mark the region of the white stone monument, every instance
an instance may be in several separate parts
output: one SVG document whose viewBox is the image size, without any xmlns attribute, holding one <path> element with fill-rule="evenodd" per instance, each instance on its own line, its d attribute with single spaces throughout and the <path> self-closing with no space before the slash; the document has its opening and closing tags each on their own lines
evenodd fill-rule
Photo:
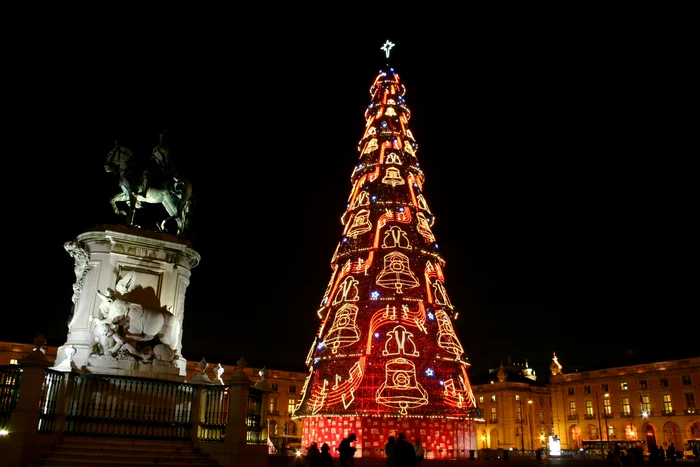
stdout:
<svg viewBox="0 0 700 467">
<path fill-rule="evenodd" d="M 186 374 L 186 361 L 182 354 L 182 340 L 186 290 L 190 282 L 191 270 L 200 262 L 200 255 L 192 249 L 189 242 L 170 234 L 150 231 L 123 225 L 97 226 L 64 245 L 74 259 L 76 279 L 73 296 L 73 309 L 69 319 L 67 339 L 64 345 L 59 347 L 56 359 L 58 369 L 71 368 L 92 373 L 136 376 L 183 381 Z M 72 364 L 58 368 L 66 359 Z"/>
</svg>

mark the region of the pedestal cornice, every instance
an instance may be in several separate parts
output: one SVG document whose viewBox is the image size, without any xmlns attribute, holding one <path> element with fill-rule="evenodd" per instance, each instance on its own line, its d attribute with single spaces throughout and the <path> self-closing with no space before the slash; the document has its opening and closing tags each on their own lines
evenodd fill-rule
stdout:
<svg viewBox="0 0 700 467">
<path fill-rule="evenodd" d="M 161 233 L 119 225 L 100 225 L 77 236 L 75 240 L 90 247 L 91 251 L 101 250 L 101 244 L 106 252 L 170 263 L 189 269 L 196 267 L 201 259 L 200 255 L 191 248 L 190 242 L 166 233 Z"/>
</svg>

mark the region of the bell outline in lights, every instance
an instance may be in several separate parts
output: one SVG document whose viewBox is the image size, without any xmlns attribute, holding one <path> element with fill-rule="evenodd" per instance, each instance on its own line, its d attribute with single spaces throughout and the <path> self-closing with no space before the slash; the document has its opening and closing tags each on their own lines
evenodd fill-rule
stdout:
<svg viewBox="0 0 700 467">
<path fill-rule="evenodd" d="M 407 256 L 399 252 L 395 251 L 387 254 L 384 258 L 384 265 L 382 270 L 378 275 L 376 282 L 377 284 L 387 288 L 395 288 L 397 293 L 403 293 L 402 288 L 413 288 L 419 286 L 419 281 L 409 267 L 409 260 Z"/>
</svg>

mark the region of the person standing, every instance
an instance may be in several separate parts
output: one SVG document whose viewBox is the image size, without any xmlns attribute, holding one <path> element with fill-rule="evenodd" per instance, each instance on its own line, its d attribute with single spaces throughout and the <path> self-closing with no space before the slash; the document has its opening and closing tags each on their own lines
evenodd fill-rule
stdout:
<svg viewBox="0 0 700 467">
<path fill-rule="evenodd" d="M 318 467 L 318 461 L 321 454 L 319 450 L 316 442 L 312 442 L 310 446 L 308 447 L 306 457 L 307 464 L 311 467 Z"/>
<path fill-rule="evenodd" d="M 317 463 L 318 467 L 334 467 L 334 462 L 332 457 L 329 451 L 331 449 L 327 443 L 324 443 L 321 448 Z"/>
<path fill-rule="evenodd" d="M 405 433 L 399 433 L 396 443 L 395 452 L 395 467 L 416 467 L 416 455 L 412 444 L 407 439 Z"/>
<path fill-rule="evenodd" d="M 694 461 L 695 464 L 700 464 L 700 445 L 696 442 L 695 442 L 692 449 Z"/>
<path fill-rule="evenodd" d="M 425 452 L 424 449 L 421 444 L 420 438 L 417 437 L 414 442 L 413 446 L 416 457 L 416 467 L 421 467 Z"/>
<path fill-rule="evenodd" d="M 659 465 L 659 449 L 658 447 L 655 443 L 651 448 L 649 458 L 649 462 L 652 467 L 655 467 Z"/>
<path fill-rule="evenodd" d="M 658 456 L 659 462 L 659 464 L 663 464 L 665 461 L 665 452 L 663 446 L 659 446 Z"/>
<path fill-rule="evenodd" d="M 343 439 L 339 445 L 338 449 L 339 453 L 340 461 L 340 467 L 354 467 L 354 455 L 356 451 L 355 447 L 350 445 L 357 440 L 355 433 L 350 433 L 348 437 Z"/>
<path fill-rule="evenodd" d="M 675 463 L 676 458 L 675 460 L 676 455 L 675 450 L 675 446 L 673 442 L 672 442 L 668 448 L 667 451 L 667 458 L 670 463 Z"/>
<path fill-rule="evenodd" d="M 389 436 L 387 443 L 385 445 L 386 463 L 386 467 L 395 467 L 395 453 L 396 441 L 394 436 Z"/>
</svg>

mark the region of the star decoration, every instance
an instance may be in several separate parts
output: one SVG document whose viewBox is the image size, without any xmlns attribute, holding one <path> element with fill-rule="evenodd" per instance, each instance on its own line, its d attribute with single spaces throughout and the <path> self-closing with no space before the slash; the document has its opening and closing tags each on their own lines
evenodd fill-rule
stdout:
<svg viewBox="0 0 700 467">
<path fill-rule="evenodd" d="M 383 46 L 380 49 L 385 51 L 386 55 L 386 58 L 389 58 L 389 56 L 391 48 L 393 48 L 395 44 L 387 40 Z"/>
</svg>

